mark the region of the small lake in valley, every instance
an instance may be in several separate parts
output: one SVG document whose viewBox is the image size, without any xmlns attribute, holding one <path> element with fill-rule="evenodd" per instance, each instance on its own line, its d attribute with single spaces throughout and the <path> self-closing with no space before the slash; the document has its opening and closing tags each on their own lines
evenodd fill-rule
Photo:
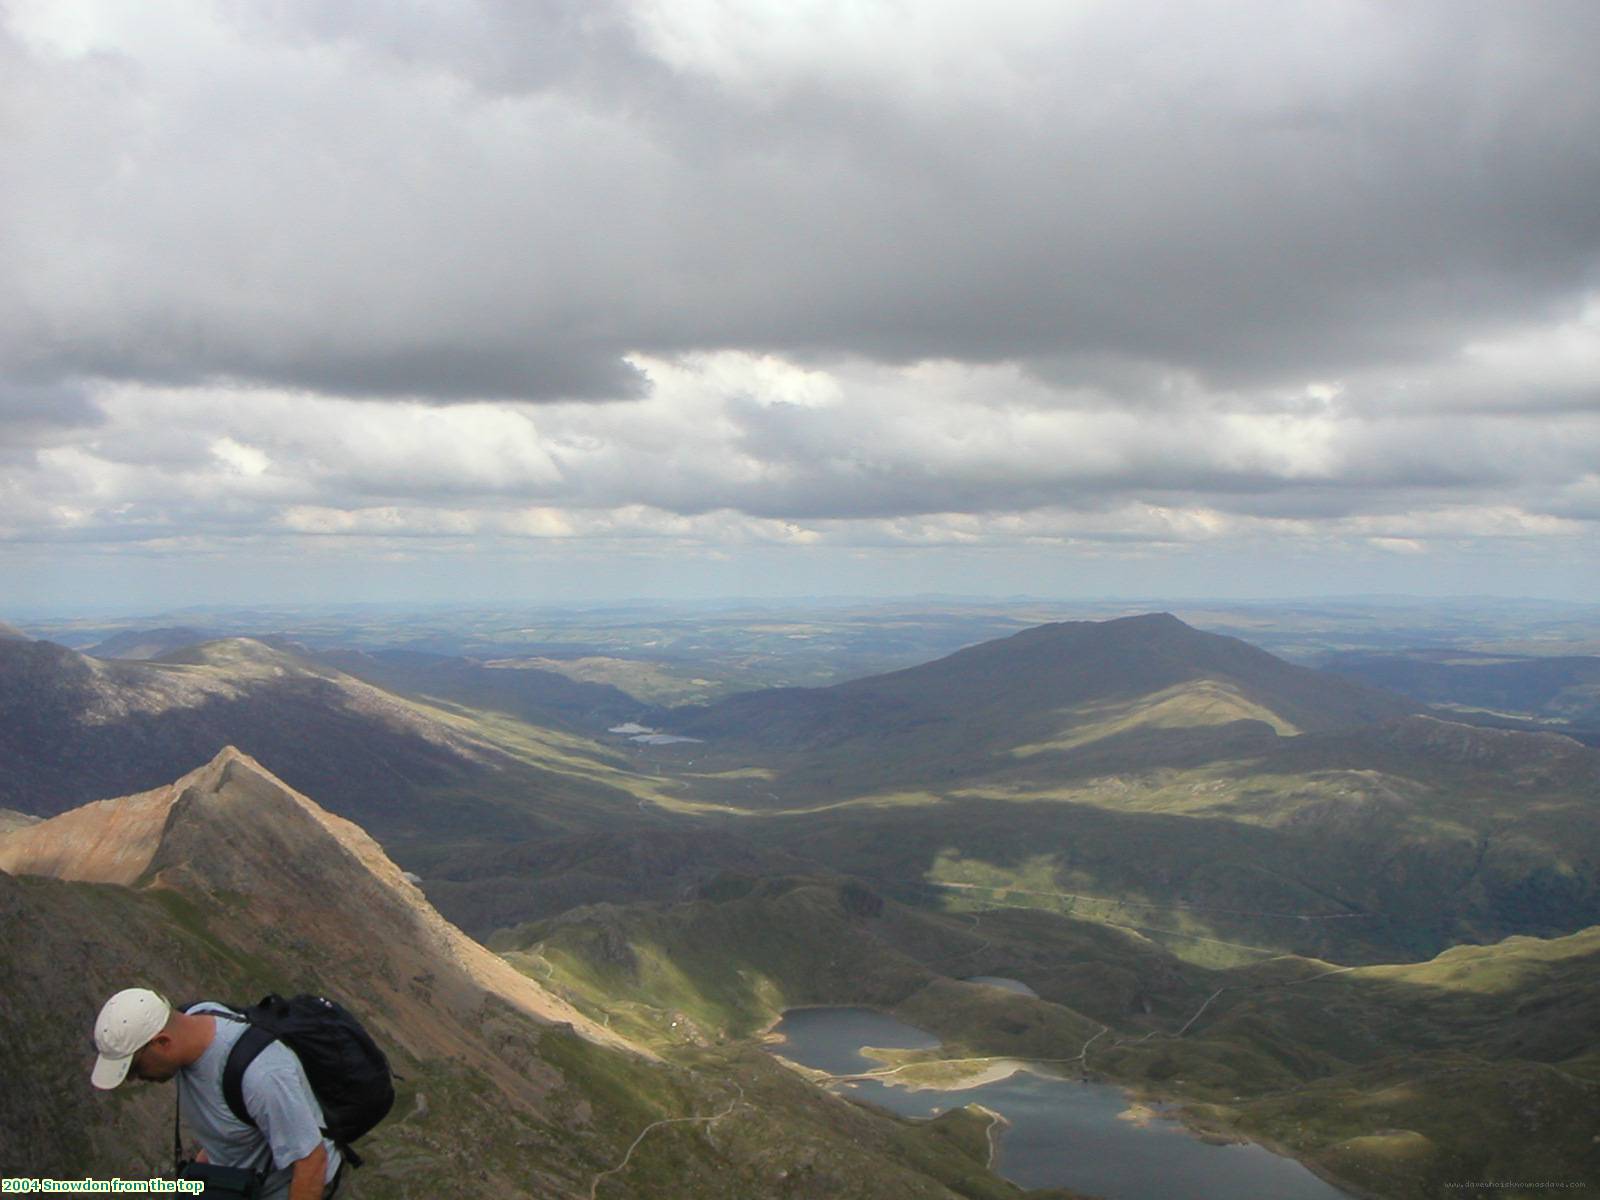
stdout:
<svg viewBox="0 0 1600 1200">
<path fill-rule="evenodd" d="M 837 1085 L 841 1092 L 909 1117 L 926 1118 L 974 1102 L 1003 1115 L 1009 1126 L 1001 1134 L 996 1172 L 1024 1188 L 1065 1187 L 1115 1200 L 1213 1200 L 1220 1196 L 1269 1196 L 1276 1200 L 1348 1200 L 1342 1193 L 1295 1161 L 1252 1144 L 1212 1145 L 1192 1135 L 1176 1120 L 1146 1110 L 1135 1116 L 1120 1088 L 1020 1070 L 1004 1079 L 952 1089 L 915 1089 L 877 1080 L 844 1081 Z M 860 1054 L 861 1048 L 930 1049 L 940 1044 L 937 1037 L 888 1015 L 860 1008 L 838 1007 L 789 1010 L 773 1031 L 784 1039 L 773 1050 L 796 1063 L 836 1075 L 880 1069 L 883 1065 Z"/>
<path fill-rule="evenodd" d="M 1032 997 L 1037 997 L 1037 993 L 1028 985 L 1021 981 L 1004 977 L 994 976 L 973 976 L 963 980 L 966 982 L 994 987 Z"/>
</svg>

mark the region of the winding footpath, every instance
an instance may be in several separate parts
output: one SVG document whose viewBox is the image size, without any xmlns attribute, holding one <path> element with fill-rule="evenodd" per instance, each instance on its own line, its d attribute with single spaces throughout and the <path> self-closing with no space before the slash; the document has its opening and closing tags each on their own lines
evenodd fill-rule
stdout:
<svg viewBox="0 0 1600 1200">
<path fill-rule="evenodd" d="M 739 1094 L 722 1112 L 712 1115 L 659 1120 L 648 1125 L 638 1134 L 619 1163 L 597 1174 L 591 1182 L 588 1200 L 596 1200 L 597 1190 L 603 1180 L 624 1170 L 639 1146 L 652 1131 L 667 1125 L 690 1123 L 714 1123 L 728 1116 L 736 1109 L 744 1105 L 744 1090 L 742 1084 L 735 1083 Z"/>
</svg>

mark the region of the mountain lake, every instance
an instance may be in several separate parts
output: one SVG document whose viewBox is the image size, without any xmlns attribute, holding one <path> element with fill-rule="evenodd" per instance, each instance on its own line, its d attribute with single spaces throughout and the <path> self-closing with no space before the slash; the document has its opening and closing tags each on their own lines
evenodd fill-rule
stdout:
<svg viewBox="0 0 1600 1200">
<path fill-rule="evenodd" d="M 1213 1200 L 1218 1196 L 1270 1196 L 1277 1200 L 1347 1200 L 1347 1196 L 1294 1160 L 1249 1143 L 1218 1145 L 1199 1140 L 1175 1120 L 1151 1109 L 1132 1110 L 1127 1096 L 1116 1087 L 1019 1070 L 1005 1078 L 952 1089 L 915 1089 L 874 1080 L 844 1081 L 837 1085 L 843 1093 L 911 1118 L 927 1118 L 974 1102 L 1005 1117 L 994 1170 L 1023 1188 L 1063 1187 L 1098 1195 L 1110 1200 Z M 772 1049 L 796 1063 L 834 1075 L 882 1069 L 860 1053 L 861 1048 L 930 1049 L 940 1045 L 937 1037 L 885 1014 L 852 1006 L 790 1009 L 772 1032 L 784 1040 Z"/>
<path fill-rule="evenodd" d="M 1037 998 L 1037 994 L 1029 985 L 1018 980 L 995 976 L 973 976 L 968 978 L 963 982 L 985 985 L 1027 996 Z"/>
</svg>

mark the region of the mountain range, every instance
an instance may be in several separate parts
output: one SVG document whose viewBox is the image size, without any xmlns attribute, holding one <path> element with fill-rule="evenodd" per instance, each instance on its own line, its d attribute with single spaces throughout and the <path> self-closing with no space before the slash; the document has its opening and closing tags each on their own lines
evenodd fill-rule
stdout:
<svg viewBox="0 0 1600 1200">
<path fill-rule="evenodd" d="M 467 827 L 492 837 L 566 829 L 576 814 L 635 802 L 607 781 L 615 768 L 566 753 L 569 740 L 554 728 L 528 726 L 504 715 L 499 728 L 442 700 L 432 702 L 385 690 L 309 657 L 244 637 L 207 642 L 143 661 L 100 660 L 45 641 L 0 640 L 0 757 L 8 766 L 0 778 L 0 804 L 47 816 L 94 798 L 157 786 L 214 755 L 223 745 L 237 745 L 280 768 L 293 785 L 323 797 L 335 810 L 375 830 L 389 842 L 434 841 L 442 830 Z"/>
<path fill-rule="evenodd" d="M 1326 670 L 1448 710 L 1451 715 L 1476 722 L 1497 721 L 1514 728 L 1545 728 L 1582 737 L 1594 744 L 1600 740 L 1600 656 L 1582 655 L 1537 656 L 1465 651 L 1454 649 L 1393 654 L 1347 653 L 1325 656 L 1322 665 Z"/>
<path fill-rule="evenodd" d="M 825 688 L 782 688 L 738 695 L 698 710 L 679 710 L 669 724 L 678 732 L 711 738 L 734 738 L 773 748 L 817 753 L 867 739 L 884 748 L 953 738 L 981 745 L 1014 745 L 1067 732 L 1119 701 L 1186 690 L 1205 683 L 1214 707 L 1204 723 L 1261 720 L 1284 732 L 1318 731 L 1364 724 L 1413 711 L 1416 707 L 1392 694 L 1291 665 L 1236 638 L 1198 632 L 1167 613 L 1105 621 L 1042 625 L 1008 637 L 974 646 L 928 664 Z"/>
<path fill-rule="evenodd" d="M 1478 727 L 1361 681 L 1290 664 L 1240 641 L 1154 615 L 1040 626 L 912 668 L 820 688 L 771 689 L 670 710 L 552 672 L 406 652 L 311 651 L 289 642 L 227 639 L 111 662 L 19 636 L 0 639 L 0 762 L 0 875 L 17 995 L 0 1006 L 23 1074 L 77 1051 L 43 1013 L 93 1005 L 131 971 L 165 990 L 324 988 L 371 1012 L 423 1082 L 404 1097 L 420 1111 L 377 1139 L 379 1196 L 446 1183 L 452 1133 L 488 1121 L 489 1176 L 521 1194 L 811 1195 L 1014 1195 L 988 1170 L 988 1119 L 963 1109 L 916 1128 L 841 1102 L 773 1064 L 757 1035 L 793 1005 L 854 1003 L 889 1009 L 939 1034 L 950 1052 L 1065 1059 L 1099 1035 L 1078 1068 L 1182 1105 L 1195 1126 L 1279 1145 L 1359 1194 L 1421 1198 L 1457 1178 L 1517 1179 L 1543 1160 L 1600 1176 L 1582 1114 L 1599 1098 L 1600 752 L 1562 735 Z M 158 1123 L 145 1099 L 98 1111 L 68 1083 L 0 1111 L 60 1165 L 131 1154 Z M 646 1157 L 596 1183 L 638 1129 L 678 1119 Z M 1032 1001 L 961 982 L 967 975 L 1004 975 L 1032 985 Z M 645 745 L 609 728 L 625 720 L 685 739 Z M 55 1114 L 94 1131 L 86 1140 L 42 1132 Z M 433 1150 L 418 1161 L 406 1147 L 414 1119 Z"/>
</svg>

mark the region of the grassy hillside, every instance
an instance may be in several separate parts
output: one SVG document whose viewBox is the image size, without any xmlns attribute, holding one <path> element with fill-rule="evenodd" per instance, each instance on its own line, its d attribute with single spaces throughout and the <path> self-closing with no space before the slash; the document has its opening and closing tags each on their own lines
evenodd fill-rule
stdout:
<svg viewBox="0 0 1600 1200">
<path fill-rule="evenodd" d="M 1600 728 L 1600 656 L 1560 656 L 1502 655 L 1456 651 L 1420 651 L 1408 654 L 1345 654 L 1329 656 L 1324 662 L 1325 670 L 1402 694 L 1429 705 L 1475 714 L 1544 723 L 1553 727 Z"/>
<path fill-rule="evenodd" d="M 0 1161 L 19 1174 L 65 1178 L 156 1175 L 170 1150 L 171 1090 L 142 1084 L 99 1094 L 87 1085 L 86 1033 L 105 995 L 136 983 L 173 997 L 249 1000 L 269 990 L 323 992 L 343 999 L 372 1028 L 402 1076 L 395 1114 L 365 1141 L 357 1194 L 370 1200 L 418 1196 L 812 1197 L 1005 1198 L 1018 1193 L 983 1170 L 986 1148 L 962 1115 L 931 1125 L 906 1124 L 817 1093 L 759 1051 L 686 1046 L 668 1062 L 626 1045 L 443 924 L 363 833 L 290 793 L 246 758 L 227 754 L 170 790 L 123 806 L 168 805 L 166 820 L 129 824 L 104 805 L 72 824 L 36 826 L 21 853 L 71 872 L 140 874 L 131 884 L 0 875 L 0 965 L 0 1067 L 31 1084 L 0 1097 Z M 129 845 L 100 844 L 74 836 L 53 855 L 44 844 L 52 828 L 76 832 L 90 818 L 97 828 L 125 831 Z"/>
<path fill-rule="evenodd" d="M 1181 1100 L 1193 1124 L 1223 1135 L 1255 1137 L 1306 1159 L 1325 1173 L 1382 1197 L 1436 1196 L 1450 1181 L 1585 1181 L 1600 1172 L 1591 1119 L 1600 1087 L 1600 930 L 1551 941 L 1518 938 L 1493 946 L 1456 949 L 1426 963 L 1353 968 L 1288 955 L 1225 969 L 1198 968 L 1135 934 L 1038 912 L 1008 910 L 945 914 L 910 910 L 844 881 L 728 878 L 679 906 L 588 909 L 498 935 L 493 944 L 523 971 L 566 993 L 588 1011 L 662 1047 L 752 1037 L 789 1006 L 824 1003 L 879 1006 L 943 1037 L 935 1051 L 886 1053 L 903 1075 L 929 1082 L 971 1075 L 985 1056 L 1018 1057 L 1107 1078 L 1149 1097 Z M 1037 999 L 961 982 L 972 974 L 1002 974 L 1031 984 Z"/>
<path fill-rule="evenodd" d="M 1457 942 L 1528 933 L 1549 937 L 1600 921 L 1595 862 L 1600 861 L 1600 832 L 1592 816 L 1592 793 L 1575 787 L 1516 791 L 1482 775 L 1475 786 L 1458 787 L 1370 770 L 1263 768 L 1255 763 L 1090 778 L 1073 787 L 1029 791 L 987 787 L 747 820 L 741 827 L 749 838 L 871 880 L 887 892 L 925 900 L 936 895 L 1055 911 L 1161 932 L 1175 947 L 1211 962 L 1229 943 L 1356 962 L 1429 956 Z"/>
<path fill-rule="evenodd" d="M 431 862 L 423 884 L 431 902 L 470 934 L 481 937 L 507 926 L 555 916 L 570 909 L 602 903 L 676 900 L 695 892 L 710 879 L 729 871 L 758 875 L 778 875 L 811 869 L 809 864 L 778 849 L 763 849 L 727 831 L 707 828 L 704 823 L 679 820 L 563 837 L 470 848 Z"/>
<path fill-rule="evenodd" d="M 135 1084 L 105 1095 L 88 1087 L 87 1031 L 104 996 L 130 983 L 153 987 L 174 998 L 217 997 L 247 1002 L 270 990 L 315 990 L 344 999 L 378 1032 L 403 1076 L 394 1115 L 360 1145 L 368 1163 L 355 1182 L 364 1200 L 400 1200 L 404 1197 L 585 1196 L 598 1178 L 601 1196 L 796 1197 L 1008 1198 L 1019 1194 L 983 1171 L 982 1151 L 955 1131 L 904 1124 L 821 1095 L 758 1052 L 689 1053 L 672 1067 L 592 1044 L 559 1027 L 542 1027 L 492 1002 L 469 1025 L 435 1010 L 440 1036 L 454 1038 L 453 1049 L 412 1054 L 397 1048 L 394 1029 L 363 987 L 361 964 L 317 959 L 312 936 L 295 952 L 248 929 L 176 894 L 0 875 L 0 919 L 32 935 L 0 946 L 8 986 L 0 997 L 0 1066 L 31 1085 L 0 1097 L 0 1161 L 21 1176 L 148 1178 L 170 1169 L 171 1088 Z M 613 1172 L 641 1132 L 662 1120 L 681 1121 L 648 1135 L 622 1171 Z M 94 935 L 109 925 L 128 938 L 113 945 Z M 491 1070 L 491 1057 L 511 1069 Z"/>
</svg>

